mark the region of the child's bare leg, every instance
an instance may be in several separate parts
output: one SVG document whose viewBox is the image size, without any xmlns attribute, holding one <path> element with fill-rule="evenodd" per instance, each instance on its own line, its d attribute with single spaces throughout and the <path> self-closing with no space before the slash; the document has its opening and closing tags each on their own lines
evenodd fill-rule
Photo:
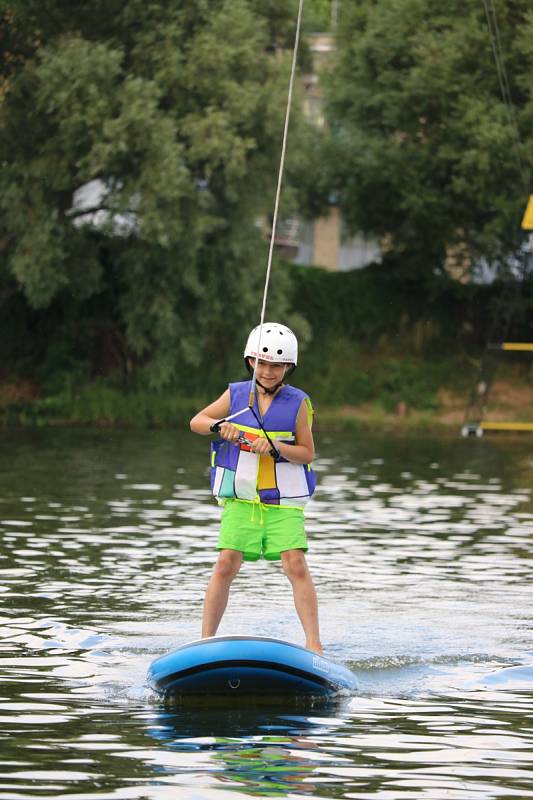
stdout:
<svg viewBox="0 0 533 800">
<path fill-rule="evenodd" d="M 282 563 L 284 571 L 292 585 L 295 606 L 306 636 L 306 647 L 318 653 L 323 653 L 319 632 L 318 606 L 315 588 L 303 551 L 294 549 L 281 552 Z"/>
<path fill-rule="evenodd" d="M 243 555 L 240 551 L 225 549 L 220 552 L 205 594 L 202 627 L 202 638 L 215 635 L 227 605 L 231 583 L 238 572 L 242 563 Z"/>
</svg>

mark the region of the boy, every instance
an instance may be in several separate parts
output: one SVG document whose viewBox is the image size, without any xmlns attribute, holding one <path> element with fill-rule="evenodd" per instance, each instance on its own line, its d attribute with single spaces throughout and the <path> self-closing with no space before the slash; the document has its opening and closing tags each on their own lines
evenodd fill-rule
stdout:
<svg viewBox="0 0 533 800">
<path fill-rule="evenodd" d="M 250 333 L 244 353 L 246 366 L 252 374 L 257 361 L 255 398 L 253 411 L 248 408 L 251 381 L 232 384 L 220 397 L 193 417 L 190 423 L 191 431 L 208 436 L 217 422 L 220 440 L 212 445 L 211 479 L 214 494 L 224 507 L 218 544 L 219 555 L 205 595 L 202 631 L 202 638 L 215 635 L 227 604 L 230 587 L 244 560 L 257 560 L 261 555 L 270 560 L 281 560 L 284 571 L 292 585 L 295 606 L 306 636 L 306 647 L 321 654 L 316 591 L 305 559 L 307 543 L 304 527 L 303 507 L 313 492 L 316 480 L 310 466 L 314 456 L 314 444 L 311 430 L 312 412 L 311 402 L 305 393 L 282 381 L 297 365 L 297 340 L 290 328 L 277 323 L 264 323 L 261 334 L 259 325 Z"/>
</svg>

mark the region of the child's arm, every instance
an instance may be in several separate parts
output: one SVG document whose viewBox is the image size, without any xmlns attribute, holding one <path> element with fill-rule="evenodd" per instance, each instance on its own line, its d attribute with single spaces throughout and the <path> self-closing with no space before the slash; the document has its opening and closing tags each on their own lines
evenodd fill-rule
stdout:
<svg viewBox="0 0 533 800">
<path fill-rule="evenodd" d="M 314 444 L 312 432 L 309 426 L 307 404 L 303 401 L 297 416 L 295 442 L 294 444 L 285 443 L 275 440 L 274 443 L 283 458 L 291 462 L 301 464 L 307 464 L 311 463 L 314 457 Z M 263 438 L 256 439 L 251 447 L 252 451 L 265 455 L 269 454 L 271 447 L 267 440 Z"/>
<path fill-rule="evenodd" d="M 203 435 L 208 435 L 212 433 L 211 426 L 228 415 L 230 411 L 230 393 L 228 388 L 218 399 L 196 414 L 190 421 L 190 427 L 193 432 Z M 240 435 L 240 431 L 229 422 L 221 423 L 219 431 L 221 438 L 231 441 L 237 440 Z"/>
</svg>

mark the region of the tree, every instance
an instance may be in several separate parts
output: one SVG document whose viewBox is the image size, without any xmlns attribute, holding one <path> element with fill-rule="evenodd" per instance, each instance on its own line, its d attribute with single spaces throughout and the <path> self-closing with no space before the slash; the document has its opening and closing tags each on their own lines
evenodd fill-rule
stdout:
<svg viewBox="0 0 533 800">
<path fill-rule="evenodd" d="M 210 356 L 222 356 L 258 317 L 266 254 L 254 221 L 271 207 L 281 134 L 287 79 L 287 60 L 272 56 L 285 43 L 294 24 L 294 2 L 287 0 L 192 0 L 184 4 L 178 0 L 98 0 L 94 2 L 51 0 L 10 0 L 0 20 L 0 298 L 22 293 L 35 313 L 70 319 L 69 330 L 111 331 L 126 372 L 143 365 L 151 386 L 161 387 L 199 363 L 211 343 Z M 275 287 L 281 317 L 287 312 L 280 275 Z"/>
<path fill-rule="evenodd" d="M 325 31 L 329 30 L 331 26 L 332 6 L 332 0 L 307 0 L 304 6 L 303 23 L 306 30 L 315 32 L 320 31 Z"/>
<path fill-rule="evenodd" d="M 448 253 L 462 253 L 466 264 L 480 257 L 501 262 L 517 247 L 520 218 L 528 192 L 533 161 L 533 15 L 529 0 L 494 1 L 503 56 L 521 144 L 516 147 L 508 109 L 502 101 L 483 3 L 478 0 L 453 0 L 441 5 L 427 0 L 364 0 L 343 4 L 340 20 L 338 59 L 328 78 L 329 118 L 332 133 L 325 146 L 330 191 L 333 186 L 349 226 L 380 238 L 391 250 L 422 270 L 442 266 Z"/>
</svg>

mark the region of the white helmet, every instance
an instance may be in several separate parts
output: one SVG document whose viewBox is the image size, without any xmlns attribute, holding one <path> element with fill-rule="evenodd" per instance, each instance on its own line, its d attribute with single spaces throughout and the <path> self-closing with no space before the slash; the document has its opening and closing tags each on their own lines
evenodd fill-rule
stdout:
<svg viewBox="0 0 533 800">
<path fill-rule="evenodd" d="M 250 357 L 278 363 L 287 363 L 296 366 L 298 353 L 298 344 L 295 335 L 287 326 L 272 322 L 263 323 L 261 337 L 260 333 L 260 325 L 256 326 L 249 335 L 244 353 L 244 358 Z"/>
</svg>

